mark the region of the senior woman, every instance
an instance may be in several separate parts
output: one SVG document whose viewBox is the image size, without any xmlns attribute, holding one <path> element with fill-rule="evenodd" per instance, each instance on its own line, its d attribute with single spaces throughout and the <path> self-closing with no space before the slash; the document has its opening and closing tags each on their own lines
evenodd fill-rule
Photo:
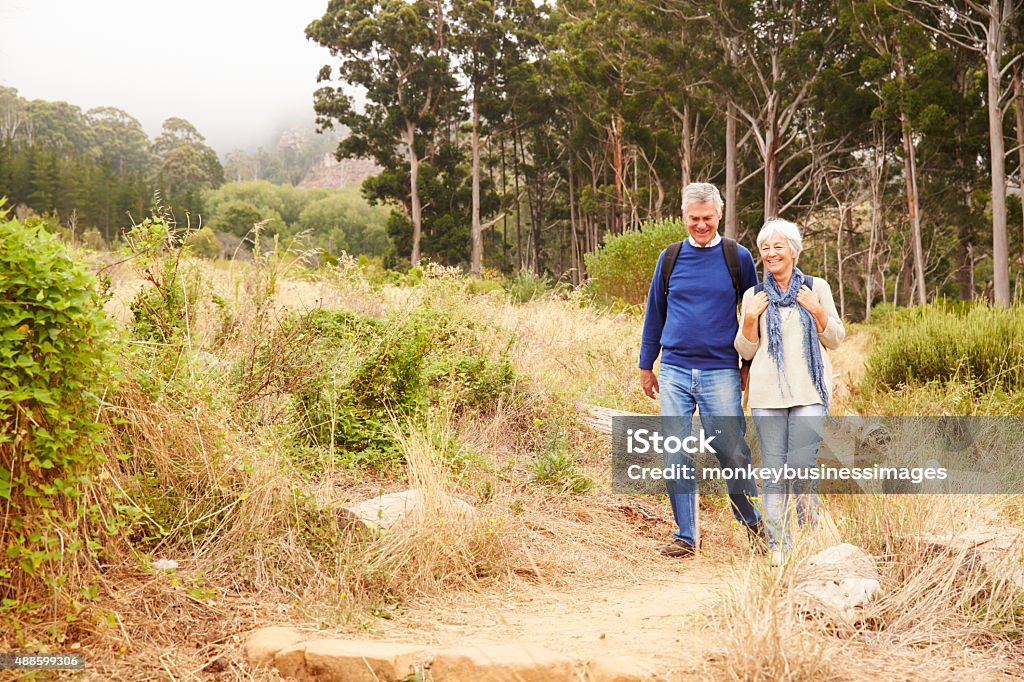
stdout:
<svg viewBox="0 0 1024 682">
<path fill-rule="evenodd" d="M 816 466 L 824 419 L 828 411 L 832 388 L 832 369 L 826 349 L 837 349 L 846 333 L 834 303 L 830 287 L 823 279 L 806 275 L 795 265 L 803 244 L 798 226 L 777 218 L 764 225 L 756 240 L 766 271 L 763 284 L 746 290 L 742 299 L 741 322 L 734 346 L 744 359 L 752 360 L 749 384 L 749 403 L 761 444 L 762 465 L 780 473 L 762 482 L 762 500 L 772 564 L 780 564 L 792 544 L 789 531 L 790 497 L 795 494 L 799 525 L 816 523 L 818 503 L 815 482 L 807 473 Z M 795 476 L 787 480 L 786 469 Z"/>
</svg>

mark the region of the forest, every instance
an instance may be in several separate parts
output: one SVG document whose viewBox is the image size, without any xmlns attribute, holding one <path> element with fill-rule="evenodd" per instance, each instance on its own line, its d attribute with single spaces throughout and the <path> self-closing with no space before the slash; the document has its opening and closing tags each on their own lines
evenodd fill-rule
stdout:
<svg viewBox="0 0 1024 682">
<path fill-rule="evenodd" d="M 1020 192 L 1024 150 L 1024 19 L 1015 1 L 935 3 L 930 0 L 687 1 L 589 2 L 356 0 L 332 4 L 305 29 L 309 39 L 332 50 L 312 89 L 319 127 L 335 135 L 337 157 L 373 158 L 382 171 L 362 184 L 362 196 L 373 205 L 390 207 L 390 218 L 353 206 L 345 220 L 326 208 L 324 196 L 287 200 L 298 173 L 239 152 L 225 160 L 229 173 L 192 124 L 172 117 L 152 143 L 130 114 L 108 107 L 84 112 L 64 102 L 24 101 L 10 88 L 0 91 L 0 195 L 98 232 L 109 245 L 127 219 L 152 212 L 155 192 L 183 226 L 201 224 L 240 236 L 256 221 L 270 221 L 264 234 L 310 232 L 321 249 L 382 255 L 386 266 L 403 270 L 425 258 L 481 275 L 485 267 L 506 274 L 523 270 L 578 285 L 590 277 L 585 257 L 610 239 L 680 214 L 680 188 L 692 180 L 716 182 L 726 198 L 724 232 L 749 243 L 767 217 L 782 216 L 801 224 L 811 245 L 804 267 L 837 279 L 845 313 L 862 319 L 874 304 L 917 304 L 940 297 L 1008 304 L 1021 293 L 1024 235 Z M 278 189 L 217 190 L 226 178 L 276 180 Z M 350 221 L 376 216 L 368 238 Z M 318 217 L 301 223 L 298 213 L 316 201 Z M 328 237 L 324 224 L 340 221 L 349 225 Z"/>
</svg>

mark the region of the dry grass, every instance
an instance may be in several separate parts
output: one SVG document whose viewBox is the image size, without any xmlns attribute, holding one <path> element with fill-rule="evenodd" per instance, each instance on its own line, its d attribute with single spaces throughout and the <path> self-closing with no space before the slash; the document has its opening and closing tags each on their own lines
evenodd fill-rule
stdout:
<svg viewBox="0 0 1024 682">
<path fill-rule="evenodd" d="M 132 537 L 112 548 L 108 564 L 91 567 L 103 588 L 50 648 L 83 650 L 100 679 L 208 679 L 273 679 L 273 674 L 249 670 L 240 651 L 241 637 L 251 628 L 280 623 L 352 633 L 374 632 L 411 603 L 440 603 L 467 594 L 499 595 L 538 587 L 591 592 L 602 585 L 643 575 L 651 560 L 651 546 L 672 533 L 665 500 L 612 496 L 605 442 L 575 422 L 576 400 L 647 412 L 655 406 L 637 391 L 635 363 L 641 320 L 625 314 L 598 312 L 552 296 L 515 306 L 499 295 L 467 295 L 460 280 L 437 278 L 416 287 L 373 287 L 348 267 L 313 276 L 284 260 L 259 264 L 202 264 L 184 347 L 139 354 L 153 365 L 137 368 L 150 382 L 130 381 L 111 402 L 106 418 L 114 424 L 105 477 L 145 510 Z M 952 669 L 973 676 L 997 676 L 1022 660 L 1011 639 L 994 634 L 1011 619 L 1012 594 L 976 569 L 960 570 L 965 560 L 904 541 L 919 532 L 948 532 L 990 520 L 997 507 L 1007 519 L 1024 518 L 1019 499 L 949 496 L 938 499 L 855 496 L 828 500 L 842 537 L 880 556 L 885 593 L 853 631 L 800 617 L 790 596 L 791 573 L 769 571 L 763 562 L 738 561 L 733 593 L 710 626 L 722 646 L 705 671 L 715 677 L 746 680 L 949 679 Z M 271 335 L 288 312 L 337 307 L 375 316 L 427 306 L 444 311 L 459 350 L 495 358 L 507 352 L 519 375 L 516 395 L 488 413 L 438 411 L 426 422 L 396 431 L 406 468 L 386 476 L 335 467 L 327 456 L 313 473 L 296 466 L 288 451 L 293 427 L 278 417 L 289 387 L 239 406 L 231 384 L 231 369 Z M 411 529 L 369 538 L 347 531 L 341 506 L 409 487 L 424 491 L 426 502 Z M 597 485 L 586 495 L 568 495 L 529 481 L 529 464 L 554 427 L 567 429 L 570 448 Z M 723 499 L 706 497 L 702 501 L 704 539 L 714 560 L 748 555 Z M 138 286 L 126 264 L 112 269 L 115 297 L 111 312 L 125 322 L 126 303 Z M 28 626 L 22 642 L 0 632 L 0 647 L 11 650 L 45 643 L 42 624 Z M 474 504 L 476 516 L 465 521 L 446 504 L 449 495 Z M 153 569 L 158 558 L 178 561 L 174 572 Z M 798 557 L 820 546 L 821 538 L 797 545 Z M 200 352 L 214 352 L 219 362 L 208 364 Z"/>
<path fill-rule="evenodd" d="M 923 539 L 923 534 L 956 532 L 989 519 L 997 501 L 980 496 L 850 496 L 831 497 L 826 505 L 837 522 L 840 539 L 867 549 L 877 557 L 883 594 L 861 611 L 854 625 L 808 616 L 801 611 L 801 601 L 794 588 L 804 569 L 802 562 L 822 545 L 812 537 L 802 537 L 784 569 L 771 568 L 761 561 L 734 576 L 732 594 L 712 626 L 724 636 L 723 647 L 709 665 L 714 676 L 737 680 L 857 680 L 874 678 L 912 680 L 961 679 L 1008 679 L 1024 666 L 1024 649 L 1017 638 L 1002 636 L 999 631 L 1021 618 L 1017 589 L 989 572 L 967 551 L 946 550 Z"/>
</svg>

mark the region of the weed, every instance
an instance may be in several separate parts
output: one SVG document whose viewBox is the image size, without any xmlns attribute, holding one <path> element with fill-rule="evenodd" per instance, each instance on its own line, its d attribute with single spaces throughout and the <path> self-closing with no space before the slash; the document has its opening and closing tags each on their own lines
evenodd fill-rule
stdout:
<svg viewBox="0 0 1024 682">
<path fill-rule="evenodd" d="M 531 479 L 536 483 L 556 487 L 562 492 L 570 492 L 576 494 L 584 493 L 593 486 L 593 480 L 578 470 L 575 456 L 568 450 L 568 436 L 563 430 L 557 430 L 549 433 L 545 450 L 534 458 L 530 465 Z"/>
</svg>

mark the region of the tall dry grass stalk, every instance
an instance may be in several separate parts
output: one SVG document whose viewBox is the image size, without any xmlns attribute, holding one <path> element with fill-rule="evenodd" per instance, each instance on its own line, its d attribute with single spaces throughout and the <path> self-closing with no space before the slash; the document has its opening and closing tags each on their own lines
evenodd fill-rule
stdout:
<svg viewBox="0 0 1024 682">
<path fill-rule="evenodd" d="M 948 679 L 954 669 L 958 679 L 1005 679 L 1024 664 L 1024 651 L 1015 637 L 998 634 L 1008 626 L 1014 633 L 1020 618 L 1019 589 L 988 569 L 969 548 L 957 549 L 940 546 L 926 539 L 929 533 L 957 531 L 990 517 L 995 501 L 979 496 L 878 496 L 851 495 L 829 497 L 826 506 L 836 522 L 841 539 L 867 549 L 877 558 L 883 594 L 861 610 L 852 624 L 805 613 L 796 588 L 806 570 L 805 560 L 821 547 L 821 538 L 809 533 L 797 540 L 785 568 L 771 568 L 763 560 L 741 568 L 733 578 L 733 591 L 712 624 L 723 636 L 723 645 L 709 667 L 717 675 L 734 680 L 857 680 L 874 678 L 916 680 Z"/>
<path fill-rule="evenodd" d="M 410 516 L 398 526 L 373 535 L 361 544 L 361 556 L 353 556 L 353 566 L 346 578 L 369 592 L 388 595 L 401 600 L 434 594 L 447 589 L 477 589 L 482 580 L 492 580 L 512 573 L 516 561 L 508 549 L 508 534 L 516 529 L 507 527 L 494 508 L 468 509 L 453 497 L 454 488 L 446 462 L 450 459 L 447 449 L 452 436 L 448 420 L 433 420 L 421 429 L 412 429 L 406 432 L 396 426 L 394 432 L 405 458 L 406 474 L 409 487 L 419 492 L 419 501 Z"/>
</svg>

